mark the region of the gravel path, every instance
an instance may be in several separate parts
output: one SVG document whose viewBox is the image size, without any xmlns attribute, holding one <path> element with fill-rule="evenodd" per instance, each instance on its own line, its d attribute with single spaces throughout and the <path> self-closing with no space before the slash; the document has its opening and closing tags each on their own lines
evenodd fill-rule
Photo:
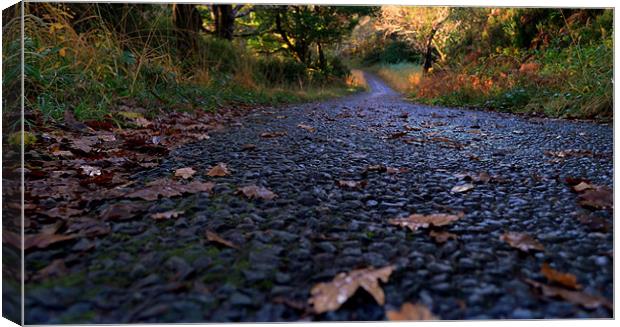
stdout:
<svg viewBox="0 0 620 327">
<path fill-rule="evenodd" d="M 614 314 L 606 308 L 586 309 L 561 299 L 546 297 L 525 282 L 527 278 L 547 284 L 539 269 L 545 261 L 557 270 L 575 274 L 584 292 L 613 299 L 613 224 L 611 211 L 588 211 L 577 205 L 577 197 L 563 181 L 565 177 L 584 177 L 599 185 L 613 186 L 612 127 L 592 123 L 520 117 L 513 115 L 417 105 L 404 101 L 381 81 L 368 74 L 371 92 L 325 102 L 254 110 L 239 124 L 179 150 L 157 168 L 137 176 L 138 184 L 170 175 L 175 169 L 189 166 L 198 171 L 194 178 L 216 182 L 213 192 L 159 200 L 151 212 L 174 209 L 186 212 L 180 218 L 159 222 L 147 217 L 112 223 L 112 233 L 95 241 L 93 250 L 85 251 L 83 241 L 26 255 L 27 267 L 40 267 L 61 255 L 70 268 L 67 275 L 56 280 L 26 285 L 26 323 L 226 322 L 233 321 L 384 320 L 386 310 L 399 308 L 403 302 L 424 303 L 441 319 L 610 317 Z M 396 268 L 384 288 L 387 303 L 382 307 L 361 290 L 339 310 L 319 315 L 310 313 L 306 304 L 313 284 L 330 280 L 340 272 L 368 266 L 381 267 L 391 264 Z M 412 231 L 388 224 L 388 219 L 416 213 L 453 213 L 463 211 L 464 217 L 443 229 L 459 236 L 439 245 L 426 230 Z M 498 239 L 504 231 L 526 232 L 545 246 L 544 252 L 522 253 Z M 479 183 L 469 192 L 451 193 L 452 187 L 464 183 L 455 174 L 484 172 L 494 177 L 489 183 Z M 266 187 L 279 196 L 271 201 L 249 200 L 236 194 L 236 188 L 253 184 Z M 610 225 L 606 230 L 582 224 L 577 217 L 584 213 L 598 216 Z M 233 173 L 225 177 L 206 177 L 206 169 L 220 162 L 226 163 Z M 368 166 L 377 164 L 410 170 L 399 174 L 364 172 Z M 207 229 L 238 245 L 238 250 L 206 241 Z M 337 180 L 368 181 L 364 189 L 349 189 L 338 187 Z M 590 150 L 560 158 L 545 151 Z M 259 137 L 261 133 L 283 131 L 287 135 L 271 138 Z M 316 128 L 316 133 L 299 127 L 299 123 Z"/>
</svg>

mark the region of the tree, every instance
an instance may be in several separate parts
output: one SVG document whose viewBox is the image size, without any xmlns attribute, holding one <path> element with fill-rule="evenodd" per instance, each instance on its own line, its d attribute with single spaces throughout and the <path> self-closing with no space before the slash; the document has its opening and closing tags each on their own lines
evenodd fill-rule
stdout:
<svg viewBox="0 0 620 327">
<path fill-rule="evenodd" d="M 292 6 L 266 6 L 256 11 L 262 26 L 259 28 L 271 34 L 265 38 L 272 36 L 278 40 L 280 47 L 288 52 L 298 61 L 308 66 L 313 65 L 313 53 L 317 54 L 319 68 L 325 69 L 327 65 L 325 53 L 326 45 L 340 42 L 345 35 L 349 33 L 357 23 L 360 17 L 373 11 L 375 8 L 367 7 L 319 6 L 315 5 L 303 6 L 290 5 Z"/>
<path fill-rule="evenodd" d="M 172 5 L 173 19 L 172 19 L 177 37 L 177 44 L 179 49 L 183 51 L 192 51 L 196 49 L 197 45 L 196 36 L 202 30 L 204 30 L 202 17 L 195 4 L 175 4 Z"/>
<path fill-rule="evenodd" d="M 212 12 L 215 30 L 214 34 L 218 37 L 223 39 L 232 40 L 234 36 L 235 26 L 235 20 L 238 18 L 245 17 L 255 10 L 251 7 L 243 5 L 238 5 L 234 6 L 229 4 L 220 4 L 212 6 Z"/>
</svg>

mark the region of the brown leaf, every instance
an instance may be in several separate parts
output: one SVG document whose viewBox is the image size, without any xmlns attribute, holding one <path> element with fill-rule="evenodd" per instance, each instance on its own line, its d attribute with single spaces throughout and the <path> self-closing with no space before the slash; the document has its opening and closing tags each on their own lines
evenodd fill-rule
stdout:
<svg viewBox="0 0 620 327">
<path fill-rule="evenodd" d="M 575 275 L 568 273 L 564 273 L 556 270 L 550 267 L 547 263 L 543 263 L 541 269 L 541 273 L 546 277 L 549 282 L 555 282 L 569 288 L 579 290 L 577 289 L 581 289 L 581 285 L 577 283 L 577 279 Z"/>
<path fill-rule="evenodd" d="M 151 217 L 156 220 L 167 220 L 175 218 L 184 213 L 184 211 L 171 210 L 169 211 L 161 212 L 152 214 Z"/>
<path fill-rule="evenodd" d="M 462 214 L 458 215 L 444 214 L 432 214 L 428 215 L 416 214 L 411 214 L 410 216 L 402 218 L 391 219 L 387 221 L 393 225 L 409 228 L 413 231 L 415 231 L 420 228 L 427 228 L 431 226 L 435 226 L 437 227 L 447 225 L 457 220 L 463 216 Z"/>
<path fill-rule="evenodd" d="M 218 243 L 225 246 L 237 249 L 239 249 L 239 247 L 233 243 L 224 239 L 214 232 L 207 230 L 206 232 L 206 236 L 208 241 Z"/>
<path fill-rule="evenodd" d="M 588 309 L 594 309 L 603 306 L 613 311 L 613 303 L 604 297 L 592 295 L 585 293 L 547 285 L 528 279 L 524 280 L 536 289 L 540 289 L 543 295 L 549 297 L 558 297 L 577 305 L 580 305 Z"/>
<path fill-rule="evenodd" d="M 47 247 L 52 244 L 74 239 L 78 236 L 74 234 L 68 235 L 53 234 L 51 233 L 44 232 L 37 234 L 28 234 L 24 235 L 24 251 L 27 251 L 32 248 L 37 248 L 42 249 Z M 17 239 L 15 241 L 19 243 L 15 244 L 11 243 L 14 247 L 21 248 L 21 244 L 19 235 L 16 235 Z M 5 233 L 11 233 L 9 232 L 2 232 Z"/>
<path fill-rule="evenodd" d="M 457 240 L 458 236 L 455 234 L 444 231 L 437 231 L 431 230 L 429 234 L 434 240 L 437 243 L 444 243 L 448 241 L 450 239 Z"/>
<path fill-rule="evenodd" d="M 388 139 L 394 139 L 402 137 L 407 135 L 409 133 L 405 131 L 402 132 L 397 132 L 393 133 L 388 136 Z"/>
<path fill-rule="evenodd" d="M 137 203 L 130 202 L 128 203 L 116 203 L 109 205 L 106 209 L 101 212 L 101 218 L 105 220 L 126 220 L 134 218 L 136 214 L 145 210 L 145 206 Z"/>
<path fill-rule="evenodd" d="M 242 150 L 245 151 L 252 151 L 256 149 L 256 145 L 254 144 L 246 144 L 242 145 Z"/>
<path fill-rule="evenodd" d="M 221 177 L 225 176 L 230 175 L 230 171 L 225 163 L 218 163 L 218 164 L 212 167 L 207 174 L 208 176 L 213 177 Z"/>
<path fill-rule="evenodd" d="M 586 190 L 592 189 L 596 188 L 592 185 L 586 182 L 580 182 L 579 184 L 572 186 L 572 188 L 575 192 L 580 193 L 585 191 Z"/>
<path fill-rule="evenodd" d="M 302 124 L 300 124 L 296 126 L 298 126 L 298 127 L 310 132 L 312 132 L 312 133 L 316 131 L 316 128 L 312 127 L 308 125 Z"/>
<path fill-rule="evenodd" d="M 251 186 L 240 187 L 237 192 L 245 196 L 250 199 L 256 199 L 271 200 L 278 196 L 266 188 L 253 185 L 249 185 Z"/>
<path fill-rule="evenodd" d="M 501 240 L 507 243 L 511 246 L 525 252 L 529 252 L 531 250 L 544 251 L 544 246 L 538 241 L 532 237 L 524 233 L 512 232 L 506 232 L 500 236 L 500 240 Z"/>
<path fill-rule="evenodd" d="M 367 183 L 368 182 L 364 180 L 362 181 L 357 181 L 343 180 L 339 180 L 338 182 L 338 186 L 344 188 L 360 189 L 366 187 Z"/>
<path fill-rule="evenodd" d="M 366 173 L 369 172 L 385 172 L 387 171 L 387 167 L 384 165 L 379 164 L 377 165 L 368 165 L 365 171 Z"/>
<path fill-rule="evenodd" d="M 603 186 L 596 186 L 596 189 L 586 189 L 583 193 L 579 195 L 579 204 L 584 207 L 588 208 L 597 209 L 609 209 L 613 208 L 613 192 L 610 188 Z"/>
<path fill-rule="evenodd" d="M 360 286 L 376 299 L 375 300 L 379 305 L 383 305 L 385 301 L 385 295 L 379 284 L 379 279 L 384 283 L 388 282 L 389 277 L 394 269 L 394 266 L 387 266 L 379 269 L 369 268 L 354 270 L 348 273 L 343 272 L 337 275 L 331 282 L 316 284 L 311 290 L 311 297 L 308 302 L 313 305 L 314 311 L 318 314 L 330 311 L 334 311 L 341 307 L 357 290 Z"/>
<path fill-rule="evenodd" d="M 185 193 L 212 192 L 211 191 L 214 186 L 213 182 L 206 182 L 194 181 L 187 184 L 183 184 L 167 179 L 163 179 L 151 183 L 145 188 L 133 191 L 125 195 L 127 198 L 140 198 L 149 201 L 157 200 L 160 196 L 165 197 L 170 197 L 179 196 Z"/>
<path fill-rule="evenodd" d="M 461 193 L 466 192 L 474 188 L 474 185 L 470 183 L 465 183 L 467 184 L 458 185 L 454 186 L 451 190 L 452 193 Z"/>
<path fill-rule="evenodd" d="M 424 320 L 439 320 L 438 316 L 434 316 L 430 310 L 425 305 L 421 304 L 414 304 L 407 302 L 402 305 L 399 311 L 391 310 L 386 311 L 386 315 L 390 321 L 401 321 Z"/>
<path fill-rule="evenodd" d="M 405 167 L 396 168 L 392 167 L 386 167 L 386 172 L 389 174 L 397 174 L 409 172 L 409 169 Z"/>
<path fill-rule="evenodd" d="M 188 179 L 192 177 L 196 172 L 193 168 L 189 167 L 184 167 L 186 168 L 180 168 L 176 170 L 175 171 L 175 177 L 180 177 L 184 179 Z"/>
<path fill-rule="evenodd" d="M 261 137 L 266 138 L 272 138 L 281 137 L 286 135 L 288 134 L 284 131 L 279 131 L 275 132 L 265 132 L 260 134 Z"/>
</svg>

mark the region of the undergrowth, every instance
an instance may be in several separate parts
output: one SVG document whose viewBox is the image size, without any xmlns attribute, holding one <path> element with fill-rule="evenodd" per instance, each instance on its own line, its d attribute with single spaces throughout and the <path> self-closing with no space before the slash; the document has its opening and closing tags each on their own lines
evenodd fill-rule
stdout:
<svg viewBox="0 0 620 327">
<path fill-rule="evenodd" d="M 342 78 L 322 76 L 296 64 L 291 59 L 265 58 L 246 49 L 242 44 L 214 38 L 203 33 L 195 35 L 197 46 L 191 53 L 185 52 L 178 47 L 168 8 L 163 6 L 153 6 L 141 12 L 139 18 L 145 25 L 131 33 L 121 34 L 95 14 L 76 24 L 72 11 L 60 4 L 38 4 L 36 12 L 26 11 L 24 47 L 25 57 L 25 107 L 27 111 L 40 112 L 45 121 L 61 121 L 67 109 L 72 111 L 78 120 L 101 120 L 120 107 L 124 110 L 141 110 L 148 115 L 154 115 L 164 110 L 214 110 L 220 107 L 237 104 L 246 105 L 289 103 L 326 98 L 357 91 L 361 86 L 348 83 Z M 19 37 L 4 46 L 3 58 L 8 59 L 12 54 L 9 50 L 19 46 Z M 19 75 L 19 65 L 5 68 L 5 77 Z M 281 76 L 278 81 L 270 76 Z"/>
</svg>

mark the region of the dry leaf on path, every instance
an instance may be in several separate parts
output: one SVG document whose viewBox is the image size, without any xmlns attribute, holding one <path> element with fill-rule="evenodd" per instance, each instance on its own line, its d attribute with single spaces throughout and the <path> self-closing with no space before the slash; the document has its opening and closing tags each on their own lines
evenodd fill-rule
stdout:
<svg viewBox="0 0 620 327">
<path fill-rule="evenodd" d="M 392 167 L 387 167 L 386 170 L 387 173 L 390 174 L 396 174 L 405 173 L 409 172 L 409 169 L 405 167 L 396 168 Z"/>
<path fill-rule="evenodd" d="M 249 185 L 251 186 L 240 187 L 237 192 L 245 196 L 250 199 L 256 199 L 271 200 L 278 195 L 274 193 L 268 189 L 264 187 L 260 187 L 255 185 Z"/>
<path fill-rule="evenodd" d="M 470 183 L 465 184 L 459 185 L 454 186 L 451 190 L 452 193 L 459 193 L 466 192 L 474 188 L 474 185 Z"/>
<path fill-rule="evenodd" d="M 312 297 L 309 299 L 308 303 L 313 305 L 314 311 L 318 314 L 330 311 L 334 311 L 341 307 L 357 290 L 360 287 L 367 291 L 376 301 L 379 305 L 383 305 L 385 301 L 385 295 L 379 284 L 379 279 L 384 283 L 388 282 L 389 277 L 394 269 L 394 266 L 387 266 L 379 269 L 368 268 L 355 270 L 347 273 L 343 272 L 339 274 L 330 282 L 316 284 L 311 290 Z"/>
<path fill-rule="evenodd" d="M 339 187 L 344 188 L 361 189 L 367 186 L 367 181 L 363 180 L 364 181 L 357 181 L 343 180 L 339 180 L 337 184 L 338 184 Z"/>
<path fill-rule="evenodd" d="M 572 274 L 568 273 L 564 273 L 556 270 L 550 267 L 547 263 L 543 263 L 541 269 L 541 273 L 546 277 L 548 281 L 557 283 L 569 288 L 579 290 L 577 289 L 581 289 L 581 285 L 578 284 L 576 276 Z"/>
<path fill-rule="evenodd" d="M 604 297 L 592 295 L 585 293 L 547 285 L 528 279 L 524 280 L 533 287 L 541 290 L 543 295 L 549 297 L 558 297 L 574 304 L 580 305 L 588 309 L 594 309 L 603 306 L 613 311 L 613 303 Z"/>
<path fill-rule="evenodd" d="M 299 124 L 297 125 L 298 127 L 310 132 L 315 132 L 316 130 L 317 129 L 308 125 L 303 124 Z"/>
<path fill-rule="evenodd" d="M 448 241 L 450 239 L 457 240 L 458 236 L 455 234 L 444 231 L 435 231 L 431 230 L 429 234 L 434 240 L 437 243 L 444 243 Z"/>
<path fill-rule="evenodd" d="M 224 239 L 214 232 L 209 230 L 206 231 L 206 236 L 208 241 L 217 243 L 232 248 L 239 249 L 239 247 L 233 243 Z"/>
<path fill-rule="evenodd" d="M 28 234 L 24 235 L 24 252 L 32 248 L 38 248 L 42 249 L 47 247 L 52 244 L 60 242 L 74 239 L 79 236 L 75 234 L 65 235 L 55 234 L 54 232 L 44 231 L 38 234 Z M 21 237 L 19 234 L 8 231 L 3 231 L 2 235 L 3 243 L 7 243 L 16 248 L 20 249 L 22 246 Z"/>
<path fill-rule="evenodd" d="M 212 167 L 207 174 L 208 176 L 213 177 L 221 177 L 225 176 L 230 175 L 230 171 L 225 163 L 218 163 L 218 164 Z"/>
<path fill-rule="evenodd" d="M 166 179 L 162 179 L 154 182 L 142 189 L 133 191 L 125 195 L 127 198 L 140 198 L 149 201 L 157 200 L 160 196 L 165 197 L 170 197 L 179 196 L 184 193 L 188 193 L 211 192 L 211 191 L 215 184 L 211 182 L 204 182 L 196 181 L 186 184 L 181 184 L 175 181 Z"/>
<path fill-rule="evenodd" d="M 436 316 L 434 316 L 430 310 L 425 305 L 421 304 L 414 304 L 407 302 L 402 305 L 399 311 L 392 310 L 388 310 L 386 313 L 387 318 L 391 321 L 402 321 L 425 320 L 441 320 Z"/>
<path fill-rule="evenodd" d="M 607 187 L 603 186 L 598 186 L 594 189 L 590 189 L 586 190 L 578 197 L 580 205 L 587 208 L 598 209 L 609 209 L 613 208 L 613 190 Z"/>
<path fill-rule="evenodd" d="M 544 251 L 544 246 L 538 241 L 532 237 L 524 233 L 512 232 L 506 232 L 500 236 L 500 240 L 501 240 L 507 243 L 511 246 L 525 252 L 532 250 Z"/>
<path fill-rule="evenodd" d="M 447 225 L 463 217 L 462 213 L 458 215 L 444 214 L 432 214 L 428 215 L 416 214 L 411 214 L 410 216 L 402 218 L 391 219 L 388 221 L 390 224 L 408 228 L 414 231 L 420 228 L 427 228 L 432 225 L 437 227 Z"/>
<path fill-rule="evenodd" d="M 184 179 L 188 179 L 192 177 L 196 172 L 193 168 L 189 167 L 184 167 L 186 168 L 180 168 L 176 170 L 175 171 L 175 177 L 180 177 Z"/>
<path fill-rule="evenodd" d="M 184 213 L 184 211 L 171 210 L 169 211 L 161 212 L 152 214 L 151 217 L 156 220 L 166 220 L 176 218 L 180 215 Z"/>
</svg>

